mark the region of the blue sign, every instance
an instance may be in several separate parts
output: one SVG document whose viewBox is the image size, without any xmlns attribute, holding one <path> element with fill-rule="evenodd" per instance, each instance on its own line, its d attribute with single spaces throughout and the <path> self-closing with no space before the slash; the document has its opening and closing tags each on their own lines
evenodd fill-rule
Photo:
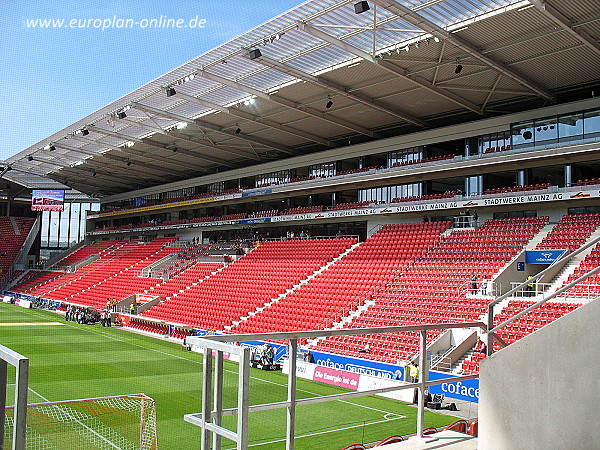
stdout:
<svg viewBox="0 0 600 450">
<path fill-rule="evenodd" d="M 525 269 L 525 262 L 517 262 L 517 271 L 524 271 Z"/>
<path fill-rule="evenodd" d="M 313 352 L 316 364 L 326 367 L 390 379 L 404 379 L 403 368 L 399 366 L 380 362 L 320 352 Z M 479 379 L 471 379 L 451 382 L 431 386 L 429 390 L 432 394 L 439 393 L 447 397 L 478 403 L 479 399 Z M 443 372 L 429 371 L 429 380 L 437 380 L 447 378 L 454 378 L 457 376 Z"/>
<path fill-rule="evenodd" d="M 250 224 L 263 223 L 267 223 L 271 222 L 271 218 L 270 217 L 268 218 L 262 218 L 248 219 L 244 219 L 239 221 L 240 224 Z"/>
<path fill-rule="evenodd" d="M 242 193 L 242 198 L 247 197 L 255 196 L 260 195 L 265 195 L 270 194 L 272 193 L 272 189 L 264 189 L 266 190 L 257 191 Z"/>
<path fill-rule="evenodd" d="M 348 356 L 337 355 L 324 352 L 312 351 L 314 362 L 318 365 L 335 369 L 367 375 L 391 379 L 400 380 L 404 380 L 403 368 L 397 365 L 385 363 L 369 360 L 365 360 Z"/>
<path fill-rule="evenodd" d="M 552 264 L 564 254 L 567 250 L 562 249 L 560 250 L 526 250 L 526 264 Z"/>
<path fill-rule="evenodd" d="M 469 379 L 435 385 L 431 385 L 429 388 L 430 394 L 443 394 L 444 396 L 476 403 L 479 401 L 479 379 Z M 447 378 L 454 378 L 457 376 L 448 373 L 433 371 L 429 371 L 429 380 L 437 380 Z"/>
<path fill-rule="evenodd" d="M 310 351 L 313 355 L 315 364 L 325 367 L 361 374 L 396 380 L 404 380 L 404 368 L 397 365 L 375 361 L 317 351 Z M 479 379 L 470 379 L 468 380 L 460 380 L 430 386 L 429 391 L 433 394 L 442 394 L 446 397 L 453 398 L 478 403 L 479 399 Z M 438 380 L 448 378 L 454 378 L 458 376 L 449 373 L 434 371 L 429 371 L 429 380 Z M 275 351 L 275 362 L 287 353 L 287 348 L 285 345 L 270 343 Z M 245 341 L 240 344 L 249 347 L 255 347 L 266 343 L 262 341 Z"/>
</svg>

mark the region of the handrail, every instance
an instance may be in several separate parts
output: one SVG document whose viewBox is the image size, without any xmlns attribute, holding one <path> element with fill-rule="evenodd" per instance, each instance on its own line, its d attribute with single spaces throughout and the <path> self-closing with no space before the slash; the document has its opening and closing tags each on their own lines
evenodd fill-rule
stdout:
<svg viewBox="0 0 600 450">
<path fill-rule="evenodd" d="M 0 449 L 5 448 L 5 422 L 6 416 L 4 412 L 6 405 L 6 387 L 8 382 L 7 373 L 7 365 L 9 364 L 15 367 L 15 373 L 16 385 L 14 391 L 14 420 L 12 434 L 12 450 L 26 449 L 26 419 L 29 371 L 29 359 L 5 346 L 0 345 Z"/>
<path fill-rule="evenodd" d="M 573 252 L 564 255 L 546 268 L 537 274 L 519 284 L 515 287 L 488 304 L 487 333 L 486 352 L 488 356 L 493 354 L 493 346 L 494 340 L 505 348 L 507 344 L 495 333 L 500 329 L 513 322 L 525 314 L 547 302 L 549 300 L 556 297 L 590 276 L 600 271 L 600 266 L 559 289 L 553 293 L 504 322 L 498 326 L 494 327 L 494 306 L 512 295 L 530 283 L 535 282 L 552 269 L 554 265 L 564 263 L 600 242 L 600 235 Z"/>
<path fill-rule="evenodd" d="M 292 238 L 289 238 L 284 236 L 280 237 L 257 239 L 263 242 L 274 241 L 300 240 L 308 240 L 325 239 L 329 240 L 330 239 L 356 238 L 357 240 L 361 239 L 359 235 L 345 235 L 323 236 L 307 236 L 303 237 L 296 235 Z"/>
<path fill-rule="evenodd" d="M 3 290 L 7 288 L 11 284 L 15 271 L 20 270 L 26 270 L 25 264 L 20 261 L 27 257 L 27 255 L 37 235 L 41 225 L 41 216 L 38 216 L 26 237 L 19 251 L 15 257 L 11 266 L 0 278 L 0 289 Z M 22 264 L 23 269 L 17 268 Z"/>
<path fill-rule="evenodd" d="M 41 227 L 41 216 L 38 216 L 34 222 L 25 239 L 20 250 L 15 258 L 13 267 L 16 271 L 19 264 L 25 267 L 25 262 L 27 259 L 27 255 Z"/>
<path fill-rule="evenodd" d="M 201 428 L 200 436 L 202 448 L 209 448 L 212 434 L 215 449 L 220 449 L 221 436 L 237 443 L 237 449 L 248 450 L 248 416 L 250 412 L 273 410 L 283 408 L 287 408 L 286 446 L 287 450 L 293 450 L 296 410 L 296 406 L 355 398 L 380 393 L 416 388 L 419 392 L 416 434 L 420 439 L 424 437 L 425 390 L 431 386 L 451 382 L 462 381 L 477 378 L 479 374 L 428 380 L 429 362 L 426 357 L 427 331 L 435 329 L 470 328 L 478 327 L 486 332 L 487 328 L 484 322 L 466 322 L 462 323 L 446 323 L 330 330 L 318 330 L 245 334 L 236 334 L 189 337 L 187 343 L 204 348 L 202 387 L 202 412 L 184 415 L 184 420 Z M 298 399 L 296 395 L 296 358 L 289 358 L 288 387 L 288 400 L 250 406 L 250 351 L 248 347 L 233 344 L 240 342 L 262 340 L 289 340 L 288 354 L 296 355 L 298 340 L 309 338 L 406 332 L 415 331 L 420 333 L 419 382 L 401 384 L 361 391 L 353 391 L 330 395 Z M 225 352 L 239 357 L 238 391 L 238 407 L 223 409 L 223 360 Z M 236 432 L 222 426 L 222 418 L 231 415 L 238 415 Z M 215 369 L 213 375 L 213 360 Z"/>
<path fill-rule="evenodd" d="M 591 247 L 597 244 L 600 240 L 600 235 L 588 243 L 573 252 L 564 255 L 548 266 L 548 267 L 529 279 L 524 281 L 515 287 L 499 297 L 495 300 L 491 302 L 488 306 L 494 306 L 510 296 L 514 293 L 528 284 L 535 281 L 540 278 L 548 272 L 554 265 L 561 264 L 567 261 Z"/>
<path fill-rule="evenodd" d="M 501 328 L 516 320 L 529 312 L 545 303 L 549 300 L 558 296 L 572 287 L 576 285 L 580 282 L 597 273 L 600 272 L 600 265 L 594 269 L 583 275 L 570 283 L 567 284 L 553 293 L 534 304 L 522 311 L 516 314 L 512 317 L 499 325 L 488 330 L 488 333 L 494 333 Z"/>
</svg>

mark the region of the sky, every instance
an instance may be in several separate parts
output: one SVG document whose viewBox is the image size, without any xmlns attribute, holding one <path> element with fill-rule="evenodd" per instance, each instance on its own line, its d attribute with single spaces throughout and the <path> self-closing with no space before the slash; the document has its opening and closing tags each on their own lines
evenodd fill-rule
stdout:
<svg viewBox="0 0 600 450">
<path fill-rule="evenodd" d="M 163 74 L 299 4 L 302 0 L 195 0 L 145 1 L 105 0 L 98 2 L 0 0 L 0 160 L 8 158 Z M 164 26 L 170 18 L 175 26 Z"/>
</svg>

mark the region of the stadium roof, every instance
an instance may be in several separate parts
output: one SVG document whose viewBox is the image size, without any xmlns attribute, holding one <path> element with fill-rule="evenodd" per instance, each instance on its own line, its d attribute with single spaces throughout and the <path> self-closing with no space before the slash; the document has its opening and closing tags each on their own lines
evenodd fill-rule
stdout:
<svg viewBox="0 0 600 450">
<path fill-rule="evenodd" d="M 23 172 L 16 170 L 4 170 L 10 165 L 5 161 L 0 161 L 0 199 L 30 199 L 32 190 L 39 189 L 46 189 L 65 190 L 65 199 L 68 201 L 87 201 L 96 202 L 97 199 L 92 198 L 88 195 L 73 189 L 57 181 L 32 173 Z"/>
<path fill-rule="evenodd" d="M 522 105 L 539 106 L 559 101 L 562 94 L 596 87 L 600 79 L 600 2 L 585 0 L 552 0 L 552 6 L 539 0 L 508 1 L 496 0 L 436 0 L 422 1 L 368 0 L 369 10 L 357 14 L 355 1 L 311 0 L 193 59 L 8 159 L 13 170 L 48 177 L 92 196 L 106 196 L 330 148 L 441 126 L 449 123 L 511 112 Z"/>
</svg>

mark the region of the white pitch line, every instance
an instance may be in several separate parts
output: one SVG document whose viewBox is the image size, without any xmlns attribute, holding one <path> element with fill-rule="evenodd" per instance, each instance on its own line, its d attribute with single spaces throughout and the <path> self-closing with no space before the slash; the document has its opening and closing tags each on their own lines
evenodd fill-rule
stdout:
<svg viewBox="0 0 600 450">
<path fill-rule="evenodd" d="M 125 343 L 168 356 L 198 364 L 202 364 L 202 362 L 191 359 L 178 355 L 173 354 L 156 349 L 149 348 L 131 341 L 133 340 L 113 336 L 99 330 L 88 329 L 80 327 L 70 323 L 66 324 L 67 325 L 77 329 L 85 331 L 90 333 L 104 336 L 110 339 Z M 381 410 L 344 400 L 336 400 L 339 402 L 344 403 L 362 408 L 390 414 L 396 414 L 392 412 Z M 250 378 L 257 381 L 268 384 L 272 384 L 277 386 L 286 388 L 288 385 L 251 376 Z M 311 391 L 301 389 L 297 389 L 298 392 L 301 392 L 315 396 L 319 396 L 319 394 Z M 231 373 L 237 375 L 237 372 L 230 370 L 224 369 L 225 372 Z"/>
<path fill-rule="evenodd" d="M 396 418 L 381 420 L 379 421 L 364 423 L 351 426 L 345 427 L 329 430 L 297 436 L 294 437 L 294 439 L 298 439 L 326 434 L 331 433 L 367 426 L 388 422 L 392 420 L 396 420 L 404 417 L 404 416 Z M 268 441 L 247 445 L 250 447 L 260 446 L 264 445 L 277 443 L 286 441 L 286 439 L 279 439 L 277 440 Z M 233 450 L 237 447 L 233 447 L 224 450 Z"/>
<path fill-rule="evenodd" d="M 115 444 L 99 433 L 83 423 L 78 419 L 67 411 L 66 411 L 58 405 L 51 405 L 63 413 L 66 413 L 66 415 L 71 417 L 71 418 L 85 429 L 92 433 L 105 442 L 116 449 L 121 450 L 121 447 Z M 28 389 L 32 392 L 46 402 L 50 402 L 50 400 L 46 398 L 29 387 Z"/>
</svg>

